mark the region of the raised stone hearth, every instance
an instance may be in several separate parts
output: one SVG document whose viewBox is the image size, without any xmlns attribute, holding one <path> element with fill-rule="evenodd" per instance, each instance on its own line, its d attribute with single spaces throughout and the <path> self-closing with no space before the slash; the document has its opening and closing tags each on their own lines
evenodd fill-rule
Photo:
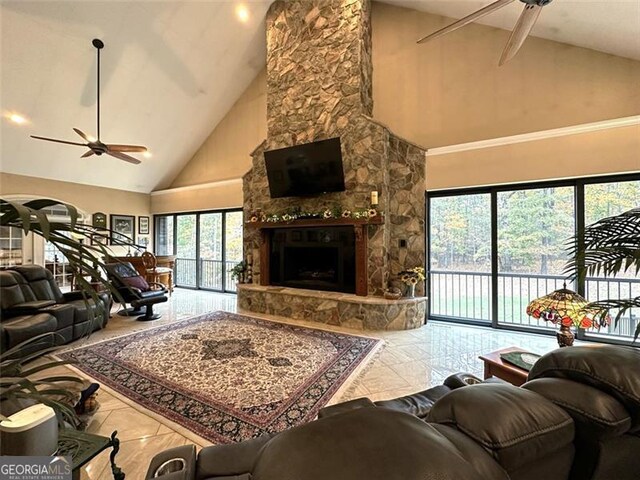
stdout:
<svg viewBox="0 0 640 480">
<path fill-rule="evenodd" d="M 252 284 L 238 285 L 239 306 L 241 310 L 254 312 L 362 330 L 401 330 L 417 328 L 422 325 L 425 318 L 426 298 L 403 298 L 399 300 L 389 300 L 375 296 L 361 297 L 351 294 L 270 286 L 266 287 Z"/>
<path fill-rule="evenodd" d="M 292 0 L 274 2 L 267 15 L 267 123 L 268 137 L 253 153 L 253 166 L 243 179 L 245 220 L 258 209 L 267 214 L 282 214 L 295 207 L 309 212 L 339 207 L 344 210 L 355 211 L 369 208 L 371 191 L 379 192 L 379 209 L 383 214 L 376 225 L 354 226 L 365 239 L 365 251 L 357 268 L 358 278 L 353 302 L 342 302 L 337 314 L 325 315 L 338 325 L 350 313 L 357 314 L 363 328 L 410 328 L 424 323 L 424 308 L 414 308 L 420 301 L 398 302 L 394 307 L 381 297 L 387 288 L 398 285 L 399 271 L 425 265 L 425 150 L 395 136 L 383 125 L 373 120 L 370 0 Z M 335 137 L 340 137 L 346 190 L 314 197 L 270 199 L 264 159 L 264 151 Z M 253 283 L 269 286 L 269 265 L 265 265 L 265 229 L 253 227 L 244 229 L 244 250 L 253 265 Z M 238 294 L 242 308 L 255 311 L 284 298 L 280 290 L 252 290 L 244 286 Z M 287 315 L 294 318 L 306 316 L 326 299 L 321 291 L 300 295 L 287 295 Z M 373 314 L 371 322 L 360 318 L 367 313 Z M 418 284 L 417 295 L 424 295 L 423 286 Z M 274 300 L 261 300 L 274 294 Z M 396 319 L 418 315 L 402 321 Z"/>
</svg>

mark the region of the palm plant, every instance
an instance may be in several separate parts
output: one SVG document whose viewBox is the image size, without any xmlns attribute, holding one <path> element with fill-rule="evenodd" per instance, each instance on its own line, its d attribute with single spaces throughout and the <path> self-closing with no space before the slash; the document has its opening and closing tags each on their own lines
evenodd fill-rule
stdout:
<svg viewBox="0 0 640 480">
<path fill-rule="evenodd" d="M 75 282 L 87 303 L 93 301 L 94 308 L 87 308 L 93 322 L 104 307 L 91 283 L 100 282 L 121 302 L 121 297 L 105 278 L 102 258 L 111 252 L 103 243 L 111 235 L 109 230 L 98 230 L 91 226 L 78 223 L 78 211 L 71 205 L 48 199 L 40 199 L 27 202 L 23 204 L 0 199 L 0 226 L 17 228 L 27 233 L 31 232 L 42 237 L 54 245 L 66 258 L 71 268 L 76 274 Z M 69 388 L 69 383 L 74 384 L 83 383 L 82 379 L 73 376 L 63 375 L 42 376 L 43 372 L 70 363 L 48 357 L 36 366 L 26 365 L 38 357 L 50 354 L 59 347 L 51 347 L 26 355 L 22 352 L 48 339 L 48 344 L 55 344 L 50 340 L 56 334 L 44 334 L 35 337 L 8 350 L 0 353 L 0 401 L 28 402 L 43 403 L 52 407 L 60 419 L 75 425 L 78 423 L 73 409 L 69 406 L 77 395 L 77 391 Z M 66 206 L 70 222 L 54 222 L 49 220 L 44 210 L 55 205 Z M 96 237 L 102 238 L 102 242 L 91 245 L 83 243 L 81 239 Z M 130 245 L 126 242 L 115 241 L 120 245 Z M 85 276 L 92 277 L 88 281 Z"/>
<path fill-rule="evenodd" d="M 603 219 L 585 228 L 583 235 L 578 235 L 571 240 L 569 249 L 572 260 L 568 262 L 565 271 L 573 278 L 584 284 L 587 276 L 602 275 L 606 277 L 614 277 L 619 274 L 631 271 L 637 276 L 640 272 L 640 208 L 635 208 L 621 214 Z M 608 299 L 589 303 L 584 309 L 594 309 L 598 311 L 598 317 L 605 318 L 611 311 L 618 310 L 614 320 L 616 326 L 622 316 L 632 308 L 640 308 L 640 296 L 634 298 L 622 299 Z M 640 336 L 640 323 L 635 328 L 634 341 Z"/>
</svg>

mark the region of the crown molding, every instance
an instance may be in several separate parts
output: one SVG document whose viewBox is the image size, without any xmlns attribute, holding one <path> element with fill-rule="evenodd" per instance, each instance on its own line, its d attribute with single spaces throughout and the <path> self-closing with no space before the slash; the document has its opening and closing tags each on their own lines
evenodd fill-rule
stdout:
<svg viewBox="0 0 640 480">
<path fill-rule="evenodd" d="M 640 115 L 590 123 L 517 135 L 484 140 L 436 148 L 428 149 L 426 155 L 429 157 L 467 151 L 522 143 L 552 138 L 586 133 L 609 129 L 640 125 Z"/>
</svg>

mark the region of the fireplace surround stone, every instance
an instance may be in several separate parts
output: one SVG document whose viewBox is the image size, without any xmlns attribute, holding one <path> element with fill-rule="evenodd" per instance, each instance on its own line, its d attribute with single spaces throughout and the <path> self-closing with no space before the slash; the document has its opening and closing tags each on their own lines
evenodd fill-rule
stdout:
<svg viewBox="0 0 640 480">
<path fill-rule="evenodd" d="M 252 154 L 252 167 L 243 179 L 245 220 L 251 212 L 283 213 L 294 207 L 316 211 L 337 206 L 353 211 L 369 207 L 371 191 L 379 191 L 379 208 L 383 213 L 381 224 L 364 227 L 367 242 L 364 263 L 365 283 L 355 301 L 372 303 L 380 300 L 387 287 L 397 286 L 397 275 L 400 271 L 425 264 L 425 150 L 396 136 L 387 128 L 373 119 L 370 0 L 293 0 L 274 2 L 267 13 L 267 138 Z M 346 191 L 307 198 L 270 198 L 263 151 L 340 136 Z M 253 281 L 264 288 L 268 267 L 264 264 L 264 232 L 257 228 L 244 228 L 244 250 L 253 263 Z M 239 291 L 240 307 L 253 311 L 269 301 L 262 302 L 262 296 L 273 295 L 284 298 L 282 291 L 268 288 L 259 292 L 243 286 Z M 416 308 L 406 312 L 420 317 L 410 321 L 362 321 L 363 328 L 379 327 L 410 328 L 424 322 L 424 309 Z M 310 306 L 322 304 L 321 300 L 312 300 L 313 292 L 301 296 L 286 291 L 289 316 L 296 318 L 294 310 L 309 311 Z M 404 302 L 396 305 L 405 309 L 416 302 Z M 317 299 L 326 298 L 324 293 L 316 291 Z M 419 285 L 417 295 L 424 295 L 423 286 Z M 345 313 L 353 307 L 343 307 Z"/>
</svg>

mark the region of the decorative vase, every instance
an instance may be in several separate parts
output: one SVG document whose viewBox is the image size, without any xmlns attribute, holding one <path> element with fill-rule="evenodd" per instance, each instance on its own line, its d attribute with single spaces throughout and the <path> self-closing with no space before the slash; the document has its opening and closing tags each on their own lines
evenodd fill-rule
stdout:
<svg viewBox="0 0 640 480">
<path fill-rule="evenodd" d="M 574 335 L 571 331 L 571 327 L 562 324 L 559 331 L 556 335 L 558 343 L 560 347 L 565 347 L 572 346 L 574 342 Z"/>
<path fill-rule="evenodd" d="M 415 291 L 416 285 L 414 284 L 407 284 L 406 297 L 409 298 L 414 298 L 415 296 Z"/>
</svg>

